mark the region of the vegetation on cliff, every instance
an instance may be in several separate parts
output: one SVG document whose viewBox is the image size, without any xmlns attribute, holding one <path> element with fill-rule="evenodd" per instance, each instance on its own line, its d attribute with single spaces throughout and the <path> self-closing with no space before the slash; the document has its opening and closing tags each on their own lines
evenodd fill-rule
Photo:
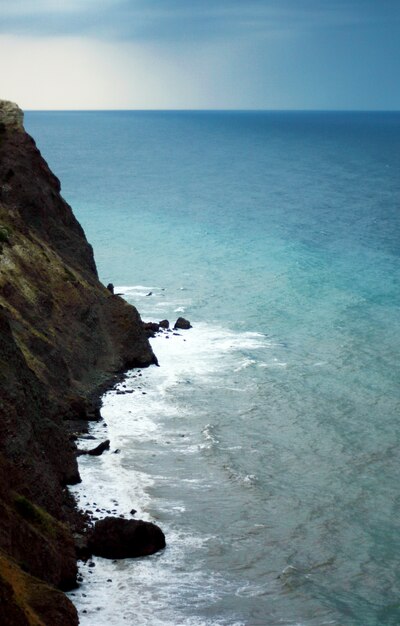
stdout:
<svg viewBox="0 0 400 626">
<path fill-rule="evenodd" d="M 95 418 L 98 390 L 117 373 L 133 365 L 147 366 L 156 360 L 144 333 L 139 313 L 118 296 L 114 295 L 99 282 L 91 248 L 71 209 L 60 194 L 60 183 L 48 167 L 32 139 L 23 129 L 23 115 L 19 108 L 11 103 L 0 101 L 0 389 L 0 595 L 3 624 L 77 624 L 76 610 L 56 588 L 72 588 L 76 579 L 76 559 L 72 532 L 81 523 L 65 485 L 79 481 L 75 444 L 68 434 L 68 420 Z"/>
</svg>

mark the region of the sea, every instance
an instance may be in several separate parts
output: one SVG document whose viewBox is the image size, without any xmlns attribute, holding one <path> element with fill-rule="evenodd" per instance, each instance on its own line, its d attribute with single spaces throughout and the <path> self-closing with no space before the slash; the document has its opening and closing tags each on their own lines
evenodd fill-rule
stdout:
<svg viewBox="0 0 400 626">
<path fill-rule="evenodd" d="M 98 441 L 110 438 L 111 448 L 101 456 L 80 458 L 81 484 L 71 488 L 81 508 L 100 518 L 110 514 L 153 521 L 166 533 L 167 548 L 151 557 L 113 561 L 96 557 L 80 564 L 81 586 L 70 594 L 84 626 L 398 626 L 400 622 L 400 289 L 400 113 L 394 112 L 51 111 L 25 113 L 25 126 L 62 184 L 62 193 L 74 211 L 94 249 L 100 280 L 137 307 L 144 321 L 189 319 L 193 328 L 162 334 L 150 340 L 161 366 L 129 371 L 123 381 L 103 396 L 102 421 L 91 426 L 90 435 Z M 91 448 L 97 441 L 85 438 L 79 445 Z"/>
</svg>

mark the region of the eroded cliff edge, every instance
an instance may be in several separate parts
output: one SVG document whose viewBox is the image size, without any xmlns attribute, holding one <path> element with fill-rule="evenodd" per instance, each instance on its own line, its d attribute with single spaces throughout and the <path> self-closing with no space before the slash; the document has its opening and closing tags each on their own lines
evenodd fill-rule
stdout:
<svg viewBox="0 0 400 626">
<path fill-rule="evenodd" d="M 75 549 L 72 534 L 79 520 L 66 486 L 79 480 L 74 443 L 69 434 L 69 421 L 94 417 L 99 389 L 117 373 L 131 366 L 147 366 L 156 361 L 144 332 L 138 311 L 121 298 L 112 294 L 99 282 L 92 250 L 70 207 L 60 195 L 60 182 L 49 169 L 32 139 L 24 130 L 22 111 L 12 103 L 0 101 L 0 495 L 0 601 L 2 624 L 47 624 L 68 626 L 77 623 L 76 610 L 59 589 L 72 588 L 76 575 Z"/>
</svg>

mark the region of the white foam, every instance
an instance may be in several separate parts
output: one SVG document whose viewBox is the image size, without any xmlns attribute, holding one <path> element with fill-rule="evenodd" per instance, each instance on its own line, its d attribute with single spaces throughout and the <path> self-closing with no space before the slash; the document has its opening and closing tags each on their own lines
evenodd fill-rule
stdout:
<svg viewBox="0 0 400 626">
<path fill-rule="evenodd" d="M 254 359 L 246 358 L 233 370 L 236 372 L 238 372 L 251 366 L 256 364 L 258 362 Z"/>
<path fill-rule="evenodd" d="M 258 481 L 258 477 L 254 474 L 249 474 L 243 475 L 236 470 L 232 467 L 228 465 L 225 465 L 224 468 L 228 474 L 229 478 L 231 481 L 240 483 L 246 486 L 254 486 Z"/>
<path fill-rule="evenodd" d="M 140 299 L 140 309 L 142 317 L 147 320 L 153 317 L 158 323 L 160 314 L 167 315 L 171 312 L 183 313 L 191 304 L 191 300 L 186 297 L 182 292 L 185 288 L 170 290 L 157 286 L 133 285 L 134 286 L 122 285 L 114 286 L 114 292 L 120 294 L 130 303 L 135 304 L 138 299 Z"/>
<path fill-rule="evenodd" d="M 270 369 L 278 368 L 282 368 L 284 369 L 288 367 L 288 365 L 286 362 L 282 362 L 280 361 L 276 358 L 275 358 L 270 362 L 261 362 L 256 365 L 261 368 L 272 368 Z"/>
<path fill-rule="evenodd" d="M 240 597 L 255 597 L 262 596 L 266 594 L 271 591 L 271 584 L 267 584 L 259 585 L 254 584 L 254 580 L 250 583 L 247 583 L 236 590 L 236 595 Z"/>
<path fill-rule="evenodd" d="M 202 431 L 202 434 L 204 438 L 205 442 L 204 444 L 200 444 L 199 447 L 201 449 L 209 449 L 219 444 L 219 441 L 215 434 L 215 426 L 211 425 L 212 424 L 207 424 Z"/>
<path fill-rule="evenodd" d="M 225 357 L 247 350 L 266 350 L 272 345 L 265 336 L 257 333 L 235 332 L 221 327 L 198 323 L 191 329 L 187 331 L 179 331 L 179 336 L 171 336 L 172 342 L 165 339 L 165 334 L 156 337 L 151 341 L 157 355 L 160 365 L 166 364 L 171 371 L 184 378 L 188 379 L 192 374 L 212 376 L 216 371 L 229 367 L 229 360 Z M 257 358 L 249 357 L 243 357 L 239 367 L 247 367 L 257 362 Z M 236 357 L 232 362 L 232 370 L 238 369 Z"/>
<path fill-rule="evenodd" d="M 150 286 L 139 285 L 133 286 L 126 286 L 114 286 L 114 293 L 123 295 L 125 297 L 149 297 L 146 295 L 152 292 L 153 293 L 160 290 L 158 288 Z"/>
<path fill-rule="evenodd" d="M 103 559 L 94 559 L 96 565 L 89 574 L 87 566 L 82 565 L 84 583 L 73 598 L 79 608 L 81 625 L 118 626 L 124 623 L 136 623 L 142 626 L 166 626 L 180 624 L 191 626 L 216 626 L 227 622 L 214 617 L 204 620 L 197 617 L 203 606 L 209 606 L 227 593 L 228 581 L 207 570 L 188 571 L 186 562 L 195 550 L 203 550 L 208 537 L 185 534 L 183 530 L 177 531 L 173 524 L 179 524 L 179 516 L 187 513 L 187 502 L 179 499 L 179 487 L 185 484 L 187 489 L 204 489 L 208 484 L 208 476 L 168 476 L 161 473 L 165 466 L 159 461 L 166 455 L 175 454 L 182 458 L 198 453 L 199 448 L 219 445 L 217 426 L 208 423 L 202 430 L 203 443 L 192 440 L 191 436 L 183 436 L 192 409 L 189 403 L 175 400 L 181 397 L 189 397 L 192 386 L 207 384 L 212 380 L 214 389 L 218 389 L 217 381 L 225 379 L 227 371 L 238 371 L 238 363 L 247 367 L 257 362 L 257 351 L 268 349 L 270 344 L 264 335 L 252 332 L 237 333 L 228 329 L 203 323 L 194 323 L 194 328 L 186 331 L 163 333 L 151 340 L 161 366 L 140 370 L 131 370 L 123 382 L 104 395 L 102 412 L 107 428 L 103 422 L 93 424 L 91 430 L 97 441 L 85 440 L 81 446 L 94 447 L 100 440 L 111 439 L 111 449 L 100 457 L 83 456 L 78 460 L 83 483 L 71 488 L 81 507 L 92 510 L 99 519 L 109 514 L 129 516 L 130 509 L 138 510 L 134 517 L 159 522 L 167 537 L 167 549 L 153 557 L 115 564 Z M 254 475 L 239 475 L 230 470 L 232 480 L 251 486 L 258 480 Z M 155 291 L 152 287 L 137 286 L 116 288 L 134 294 Z M 175 495 L 166 499 L 164 494 L 172 485 Z M 201 407 L 196 407 L 197 418 L 201 420 Z M 251 356 L 242 354 L 247 350 L 253 351 Z M 189 393 L 181 395 L 186 388 Z"/>
<path fill-rule="evenodd" d="M 227 623 L 218 617 L 205 619 L 195 615 L 197 610 L 209 606 L 222 598 L 227 590 L 225 581 L 218 573 L 212 572 L 207 573 L 197 569 L 189 570 L 182 566 L 185 554 L 204 550 L 205 543 L 210 537 L 201 539 L 181 532 L 177 533 L 172 531 L 169 536 L 168 546 L 164 552 L 141 559 L 131 559 L 115 562 L 97 557 L 91 560 L 95 567 L 90 566 L 89 562 L 81 564 L 80 571 L 85 581 L 81 587 L 69 595 L 80 609 L 80 623 L 84 625 L 109 626 L 120 626 L 125 623 L 133 623 L 143 626 L 167 626 L 181 624 L 188 626 L 214 626 Z M 237 626 L 243 626 L 243 622 L 236 621 Z"/>
</svg>

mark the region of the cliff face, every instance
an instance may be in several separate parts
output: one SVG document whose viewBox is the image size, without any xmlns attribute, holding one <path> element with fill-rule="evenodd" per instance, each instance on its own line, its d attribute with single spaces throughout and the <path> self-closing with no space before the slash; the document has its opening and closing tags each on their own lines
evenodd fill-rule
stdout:
<svg viewBox="0 0 400 626">
<path fill-rule="evenodd" d="M 76 574 L 75 552 L 71 533 L 77 514 L 64 486 L 79 480 L 74 443 L 69 440 L 65 421 L 94 416 L 96 394 L 100 387 L 116 373 L 135 365 L 146 366 L 156 361 L 143 330 L 140 317 L 136 309 L 112 294 L 99 282 L 91 248 L 70 207 L 60 195 L 60 183 L 49 169 L 32 139 L 23 129 L 21 112 L 16 105 L 0 101 L 0 445 L 0 594 L 2 617 L 8 615 L 2 605 L 9 608 L 9 623 L 18 624 L 50 623 L 66 625 L 76 623 L 76 613 L 66 597 L 47 585 L 67 588 L 73 585 Z"/>
</svg>

